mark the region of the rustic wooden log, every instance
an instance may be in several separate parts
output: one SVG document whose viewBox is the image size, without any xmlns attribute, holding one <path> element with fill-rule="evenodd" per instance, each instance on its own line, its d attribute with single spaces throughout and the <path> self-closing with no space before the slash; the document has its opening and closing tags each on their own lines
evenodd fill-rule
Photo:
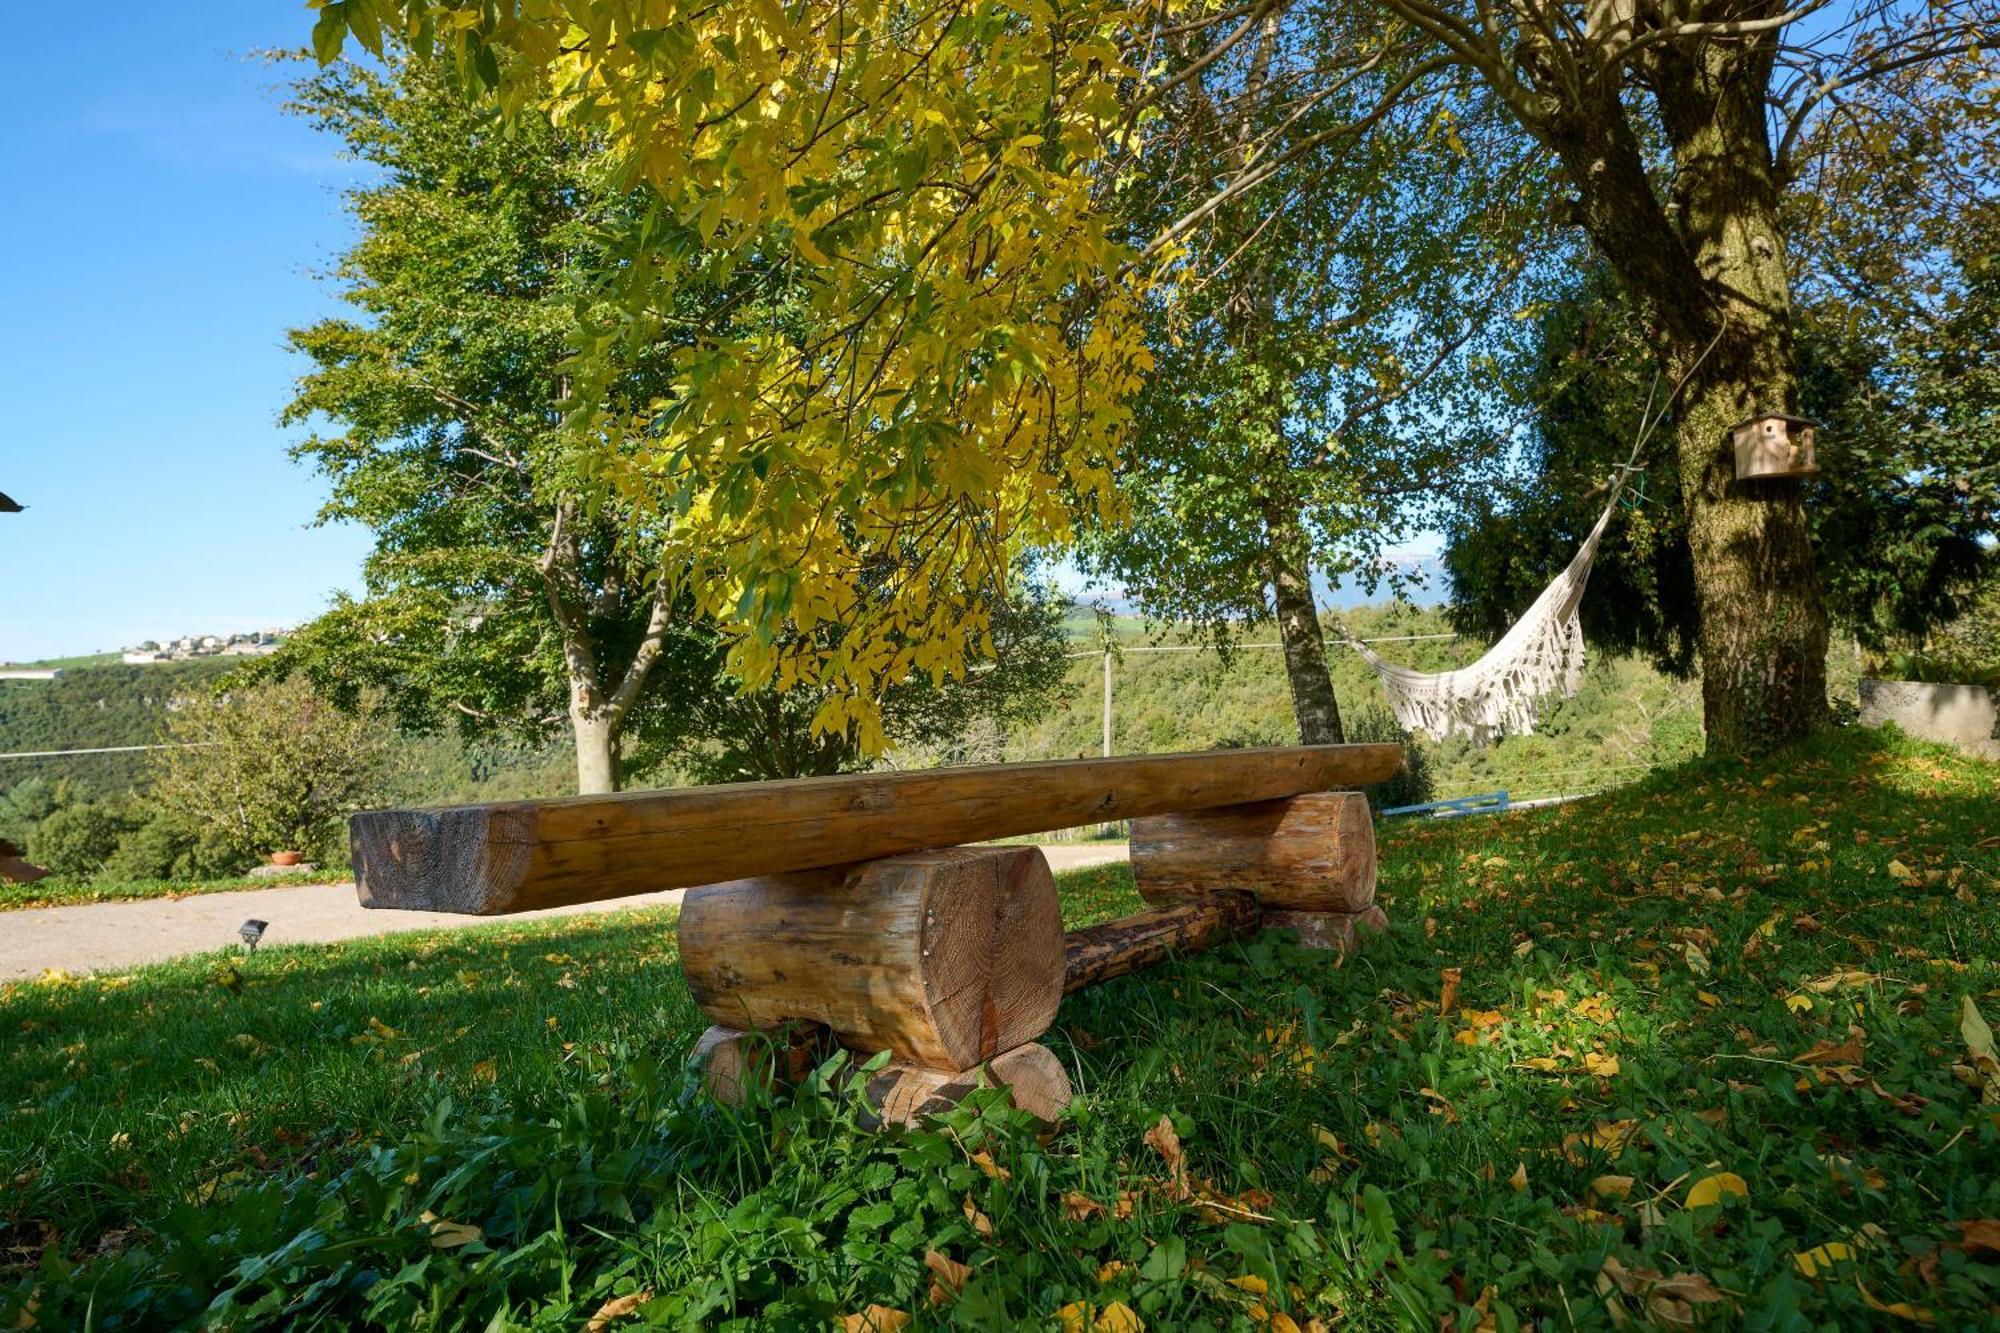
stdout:
<svg viewBox="0 0 2000 1333">
<path fill-rule="evenodd" d="M 699 1038 L 689 1058 L 691 1064 L 698 1068 L 711 1095 L 729 1105 L 741 1105 L 747 1088 L 754 1083 L 769 1087 L 795 1085 L 836 1049 L 831 1032 L 822 1025 L 799 1020 L 771 1031 L 749 1032 L 713 1025 Z"/>
<path fill-rule="evenodd" d="M 1302 947 L 1336 951 L 1344 956 L 1361 946 L 1366 936 L 1389 929 L 1387 917 L 1379 906 L 1372 905 L 1357 913 L 1324 913 L 1289 911 L 1265 911 L 1263 921 L 1265 929 L 1296 931 Z"/>
<path fill-rule="evenodd" d="M 1252 933 L 1258 928 L 1261 913 L 1254 893 L 1224 891 L 1201 898 L 1154 908 L 1066 934 L 1065 993 L 1157 963 L 1174 953 L 1200 950 L 1230 938 Z"/>
<path fill-rule="evenodd" d="M 986 1063 L 960 1070 L 939 1069 L 906 1062 L 891 1062 L 868 1079 L 863 1092 L 882 1123 L 912 1126 L 925 1116 L 948 1111 L 979 1086 L 1009 1088 L 1013 1105 L 1052 1125 L 1059 1121 L 1073 1094 L 1070 1081 L 1059 1059 L 1046 1047 L 1031 1041 L 997 1055 Z"/>
<path fill-rule="evenodd" d="M 1266 800 L 1382 781 L 1400 769 L 1403 752 L 1395 745 L 1330 745 L 1237 750 L 869 774 L 437 809 L 380 811 L 353 816 L 349 838 L 362 905 L 483 914 L 515 912 L 731 879 L 848 864 L 910 851 L 1116 820 Z"/>
<path fill-rule="evenodd" d="M 1150 903 L 1175 903 L 1229 889 L 1254 891 L 1265 910 L 1348 913 L 1363 911 L 1373 902 L 1376 882 L 1376 852 L 1373 825 L 1365 798 L 1356 792 L 1312 792 L 1284 798 L 1132 820 L 1130 852 L 1135 884 Z"/>
<path fill-rule="evenodd" d="M 1064 955 L 1058 896 L 1044 855 L 1035 847 L 950 848 L 873 861 L 859 866 L 764 877 L 693 889 L 683 901 L 678 935 L 684 973 L 698 1006 L 714 1024 L 740 1029 L 764 1029 L 795 1018 L 824 1023 L 849 1050 L 871 1053 L 888 1048 L 899 1058 L 948 1071 L 963 1070 L 1041 1035 L 1053 1020 L 1062 994 Z"/>
</svg>

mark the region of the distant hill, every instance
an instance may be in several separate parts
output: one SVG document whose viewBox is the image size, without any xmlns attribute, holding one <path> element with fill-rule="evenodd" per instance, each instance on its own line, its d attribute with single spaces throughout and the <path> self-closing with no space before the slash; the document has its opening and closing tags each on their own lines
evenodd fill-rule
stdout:
<svg viewBox="0 0 2000 1333">
<path fill-rule="evenodd" d="M 1457 741 L 1421 747 L 1435 794 L 1453 795 L 1507 788 L 1517 799 L 1587 790 L 1632 779 L 1652 765 L 1685 759 L 1701 748 L 1697 686 L 1667 679 L 1637 660 L 1593 657 L 1579 696 L 1552 706 L 1537 736 L 1512 738 L 1484 750 Z M 1171 633 L 1155 633 L 1134 617 L 1114 619 L 1113 716 L 1117 752 L 1134 753 L 1293 743 L 1296 733 L 1274 632 L 1267 626 L 1248 636 L 1227 663 Z M 237 663 L 230 658 L 144 665 L 74 664 L 56 680 L 0 681 L 0 753 L 150 744 L 157 740 L 174 696 L 208 687 Z M 496 745 L 467 745 L 450 736 L 399 739 L 409 800 L 439 802 L 564 794 L 574 789 L 571 759 L 564 744 L 539 751 Z M 1103 668 L 1099 623 L 1090 611 L 1078 611 L 1067 624 L 1077 652 L 1064 694 L 1038 723 L 981 746 L 978 758 L 1020 760 L 1100 754 Z M 1410 637 L 1450 633 L 1438 609 L 1376 605 L 1341 611 L 1342 622 L 1363 639 L 1406 639 L 1379 647 L 1391 660 L 1428 671 L 1464 665 L 1486 648 L 1480 641 Z M 0 792 L 29 776 L 67 777 L 96 794 L 111 795 L 145 784 L 148 763 L 144 754 L 111 754 L 0 762 Z M 1356 738 L 1387 738 L 1394 730 L 1379 684 L 1354 652 L 1331 645 L 1335 687 L 1345 719 Z"/>
</svg>

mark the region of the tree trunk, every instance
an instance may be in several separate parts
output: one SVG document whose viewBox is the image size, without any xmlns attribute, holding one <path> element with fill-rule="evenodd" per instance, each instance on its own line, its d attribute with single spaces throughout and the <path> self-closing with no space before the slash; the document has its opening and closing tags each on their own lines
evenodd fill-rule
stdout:
<svg viewBox="0 0 2000 1333">
<path fill-rule="evenodd" d="M 1702 343 L 1669 334 L 1666 361 L 1687 382 L 1676 415 L 1677 451 L 1701 616 L 1699 649 L 1709 750 L 1717 753 L 1754 755 L 1795 741 L 1826 724 L 1827 621 L 1799 481 L 1735 481 L 1730 427 L 1755 414 L 1797 410 L 1790 287 L 1762 91 L 1768 81 L 1770 40 L 1747 52 L 1719 43 L 1662 72 L 1659 98 L 1676 162 L 1673 193 L 1683 235 L 1716 311 L 1715 328 Z"/>
<path fill-rule="evenodd" d="M 1687 516 L 1701 626 L 1699 644 L 1708 748 L 1712 753 L 1756 755 L 1800 739 L 1825 723 L 1827 622 L 1806 517 L 1797 481 L 1736 482 L 1729 428 L 1753 414 L 1796 410 L 1789 284 L 1763 96 L 1769 81 L 1772 41 L 1752 43 L 1709 42 L 1657 51 L 1648 71 L 1674 164 L 1670 202 L 1662 206 L 1613 80 L 1591 88 L 1544 130 L 1581 194 L 1582 221 L 1644 318 L 1663 371 L 1683 386 L 1674 410 L 1678 470 Z"/>
<path fill-rule="evenodd" d="M 1265 507 L 1269 576 L 1273 585 L 1277 625 L 1283 646 L 1286 673 L 1301 744 L 1344 743 L 1345 735 L 1327 661 L 1323 632 L 1313 596 L 1304 536 L 1298 517 L 1269 502 Z"/>
<path fill-rule="evenodd" d="M 605 710 L 588 710 L 572 707 L 571 718 L 575 747 L 578 795 L 608 794 L 617 791 L 619 786 L 618 769 L 620 726 Z"/>
</svg>

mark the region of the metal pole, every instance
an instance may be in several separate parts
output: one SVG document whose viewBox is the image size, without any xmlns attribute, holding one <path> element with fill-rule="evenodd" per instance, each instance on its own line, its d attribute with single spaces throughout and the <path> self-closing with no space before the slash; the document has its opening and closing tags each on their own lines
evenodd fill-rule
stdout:
<svg viewBox="0 0 2000 1333">
<path fill-rule="evenodd" d="M 1112 650 L 1107 646 L 1103 655 L 1103 694 L 1102 747 L 1103 757 L 1110 758 L 1113 753 L 1113 681 L 1112 675 L 1113 661 Z"/>
</svg>

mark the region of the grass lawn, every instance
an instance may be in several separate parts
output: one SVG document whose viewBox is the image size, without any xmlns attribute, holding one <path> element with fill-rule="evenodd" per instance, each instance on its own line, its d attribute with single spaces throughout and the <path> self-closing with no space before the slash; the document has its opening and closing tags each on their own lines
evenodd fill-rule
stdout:
<svg viewBox="0 0 2000 1333">
<path fill-rule="evenodd" d="M 150 899 L 171 899 L 201 894 L 303 885 L 345 882 L 353 877 L 347 870 L 316 871 L 261 877 L 245 876 L 208 880 L 94 881 L 55 876 L 28 884 L 0 883 L 0 912 L 15 910 L 105 902 Z"/>
<path fill-rule="evenodd" d="M 1 986 L 0 1327 L 581 1327 L 599 1311 L 635 1326 L 826 1328 L 876 1305 L 924 1326 L 1094 1328 L 1592 1328 L 1637 1323 L 1792 1328 L 2000 1324 L 2000 1064 L 1981 1064 L 1979 1009 L 2000 1020 L 2000 768 L 1877 734 L 1848 731 L 1761 767 L 1695 764 L 1605 798 L 1548 811 L 1394 826 L 1382 843 L 1382 896 L 1395 928 L 1342 968 L 1266 936 L 1071 996 L 1047 1040 L 1071 1068 L 1080 1095 L 1061 1131 L 1041 1135 L 1003 1107 L 975 1102 L 920 1134 L 863 1132 L 839 1077 L 737 1116 L 695 1097 L 679 1066 L 701 1024 L 679 979 L 670 912 L 619 914 L 185 962 L 102 979 Z M 1128 910 L 1135 901 L 1122 866 L 1063 877 L 1072 925 Z"/>
</svg>

